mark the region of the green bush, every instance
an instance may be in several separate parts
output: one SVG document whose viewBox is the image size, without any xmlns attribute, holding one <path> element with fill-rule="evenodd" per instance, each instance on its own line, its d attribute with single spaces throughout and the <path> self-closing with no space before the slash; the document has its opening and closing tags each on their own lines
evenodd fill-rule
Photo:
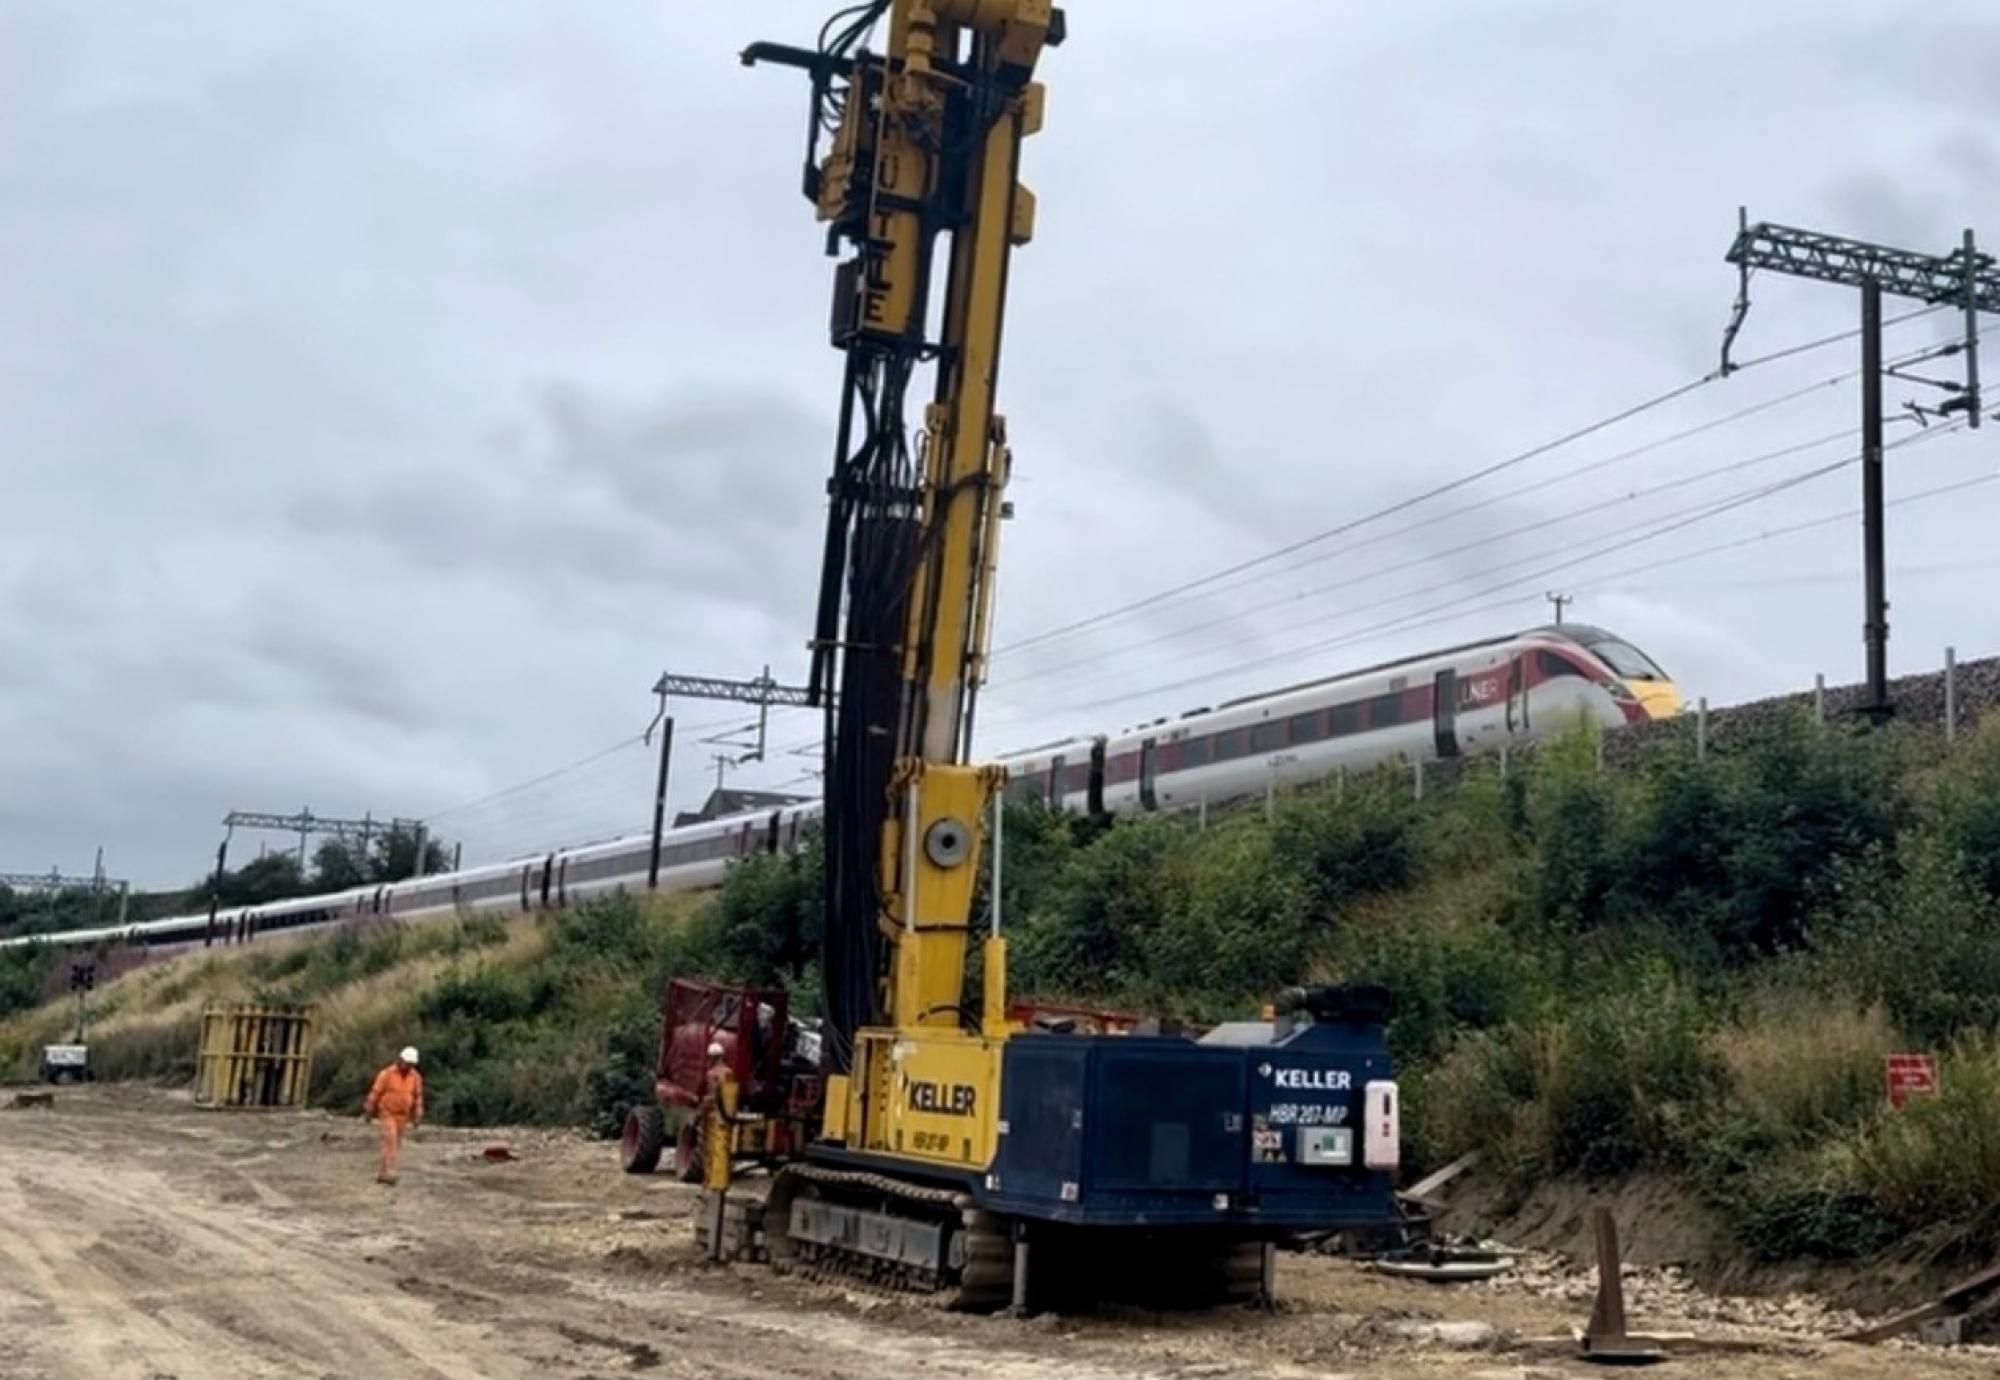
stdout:
<svg viewBox="0 0 2000 1380">
<path fill-rule="evenodd" d="M 1731 894 L 1730 850 L 1742 832 L 1734 797 L 1739 765 L 1734 759 L 1719 757 L 1699 762 L 1691 750 L 1672 748 L 1651 756 L 1634 791 L 1635 809 L 1621 850 L 1619 883 L 1624 913 L 1684 924 L 1691 923 L 1720 934 L 1732 927 L 1730 918 L 1720 914 Z"/>
<path fill-rule="evenodd" d="M 1277 854 L 1272 832 L 1248 817 L 1209 829 L 1176 857 L 1164 917 L 1150 943 L 1149 983 L 1157 1001 L 1199 1016 L 1223 1015 L 1264 999 L 1278 988 L 1303 982 L 1314 960 L 1309 944 L 1316 927 L 1311 902 L 1312 885 L 1303 870 Z"/>
<path fill-rule="evenodd" d="M 1857 738 L 1815 728 L 1801 714 L 1755 743 L 1734 776 L 1732 840 L 1728 855 L 1730 925 L 1722 940 L 1738 953 L 1771 954 L 1804 946 L 1806 918 L 1827 901 L 1835 864 L 1869 856 L 1892 845 L 1905 819 L 1906 805 L 1891 775 L 1892 745 L 1877 734 Z"/>
<path fill-rule="evenodd" d="M 1625 988 L 1548 1009 L 1540 1018 L 1458 1037 L 1435 1068 L 1420 1069 L 1410 1101 L 1426 1153 L 1442 1158 L 1481 1146 L 1496 1150 L 1511 1173 L 1531 1177 L 1571 1173 L 1594 1179 L 1625 1173 L 1645 1165 L 1672 1166 L 1683 1162 L 1696 1140 L 1698 1126 L 1722 1079 L 1707 1046 L 1705 1016 L 1696 998 L 1662 971 L 1635 971 Z"/>
<path fill-rule="evenodd" d="M 1408 866 L 1410 879 L 1452 875 L 1504 866 L 1518 854 L 1525 831 L 1526 774 L 1518 768 L 1503 774 L 1497 757 L 1466 760 L 1456 787 L 1419 807 L 1413 799 L 1409 802 L 1410 840 Z M 1391 789 L 1400 794 L 1402 783 L 1400 775 Z"/>
<path fill-rule="evenodd" d="M 1106 831 L 1077 817 L 1050 810 L 1041 800 L 1007 803 L 1004 808 L 1004 835 L 1001 841 L 1003 924 L 1017 929 L 1050 895 L 1079 848 L 1087 847 Z M 978 911 L 986 912 L 994 851 L 990 848 L 983 853 Z"/>
<path fill-rule="evenodd" d="M 305 1003 L 362 979 L 384 973 L 406 959 L 443 943 L 447 932 L 436 926 L 413 931 L 394 924 L 376 929 L 341 927 L 325 940 L 297 942 L 295 946 L 272 953 L 252 954 L 245 968 L 258 998 L 284 1003 Z"/>
<path fill-rule="evenodd" d="M 1367 776 L 1339 794 L 1325 789 L 1287 794 L 1278 799 L 1269 829 L 1273 857 L 1301 874 L 1307 904 L 1320 915 L 1333 915 L 1358 898 L 1406 886 L 1412 879 L 1418 806 L 1401 774 Z"/>
<path fill-rule="evenodd" d="M 1595 1178 L 1627 1172 L 1646 1164 L 1672 1165 L 1681 1161 L 1688 1147 L 1688 1129 L 1720 1081 L 1705 1039 L 1705 1016 L 1694 996 L 1665 976 L 1647 973 L 1628 991 L 1592 1002 L 1545 1029 L 1536 1055 L 1543 1151 L 1548 1168 Z"/>
<path fill-rule="evenodd" d="M 465 971 L 449 971 L 423 998 L 418 1012 L 425 1023 L 438 1024 L 459 1020 L 489 1026 L 530 1020 L 550 1010 L 556 1003 L 558 973 L 547 968 L 528 971 L 483 967 Z"/>
<path fill-rule="evenodd" d="M 1606 918 L 1606 903 L 1616 879 L 1616 784 L 1595 768 L 1596 732 L 1583 730 L 1550 743 L 1533 765 L 1527 799 L 1527 821 L 1535 852 L 1533 901 L 1537 915 L 1573 931 L 1595 927 Z"/>
<path fill-rule="evenodd" d="M 1870 1194 L 1853 1187 L 1838 1155 L 1795 1154 L 1761 1162 L 1739 1179 L 1711 1191 L 1710 1197 L 1733 1224 L 1736 1240 L 1753 1259 L 1769 1263 L 1811 1259 L 1834 1261 L 1862 1259 L 1887 1249 L 1899 1239 L 1903 1231 Z"/>
<path fill-rule="evenodd" d="M 735 866 L 715 903 L 712 924 L 719 960 L 728 970 L 728 976 L 764 985 L 799 977 L 820 950 L 823 910 L 823 857 L 819 834 L 814 830 L 797 856 L 755 856 Z"/>
<path fill-rule="evenodd" d="M 589 1067 L 582 1092 L 585 1124 L 598 1135 L 609 1138 L 619 1135 L 628 1112 L 634 1107 L 650 1104 L 655 1100 L 655 1078 L 662 1033 L 660 1012 L 654 1007 L 634 1004 L 606 1029 L 599 1053 Z"/>
<path fill-rule="evenodd" d="M 1956 858 L 1967 874 L 1990 897 L 2000 900 L 2000 712 L 1987 716 L 1967 743 L 1960 747 L 1942 774 L 1935 800 L 1936 829 L 1940 845 Z"/>
<path fill-rule="evenodd" d="M 1886 853 L 1833 869 L 1833 905 L 1813 926 L 1818 950 L 1812 970 L 1827 984 L 1885 1005 L 1899 1028 L 1918 1040 L 1942 1044 L 1962 1033 L 2000 1027 L 2000 904 L 1970 880 L 1958 859 L 1930 840 L 1913 837 L 1892 857 Z"/>
<path fill-rule="evenodd" d="M 1045 890 L 1016 915 L 1010 946 L 1011 975 L 1019 986 L 1048 995 L 1104 996 L 1126 994 L 1149 981 L 1155 939 L 1161 930 L 1180 872 L 1174 860 L 1193 843 L 1193 835 L 1177 822 L 1147 817 L 1107 832 L 1085 849 L 1065 850 L 1064 865 L 1045 881 Z"/>
<path fill-rule="evenodd" d="M 1543 1169 L 1542 1149 L 1533 1139 L 1533 1121 L 1522 1113 L 1539 1095 L 1534 1045 L 1521 1026 L 1460 1034 L 1436 1062 L 1420 1061 L 1398 1067 L 1406 1118 L 1405 1132 L 1412 1154 L 1414 1172 L 1443 1164 L 1475 1149 L 1487 1158 L 1489 1168 L 1511 1183 L 1531 1178 Z"/>
<path fill-rule="evenodd" d="M 1491 875 L 1439 881 L 1386 905 L 1366 907 L 1350 917 L 1330 940 L 1326 968 L 1337 981 L 1379 983 L 1395 995 L 1396 1010 L 1388 1031 L 1391 1052 L 1399 1066 L 1436 1061 L 1460 1033 L 1486 1030 L 1529 1017 L 1549 995 L 1547 977 L 1551 962 L 1541 942 L 1504 923 L 1501 910 L 1513 878 L 1503 870 Z"/>
<path fill-rule="evenodd" d="M 0 1018 L 28 1010 L 40 1003 L 45 986 L 58 958 L 56 951 L 37 945 L 0 949 Z"/>
<path fill-rule="evenodd" d="M 438 1120 L 455 1125 L 487 1126 L 510 1124 L 577 1124 L 588 1120 L 585 1092 L 596 1053 L 590 1042 L 580 1042 L 559 1028 L 542 1031 L 467 1063 L 452 1063 L 449 1076 L 426 1081 L 430 1111 Z"/>
</svg>

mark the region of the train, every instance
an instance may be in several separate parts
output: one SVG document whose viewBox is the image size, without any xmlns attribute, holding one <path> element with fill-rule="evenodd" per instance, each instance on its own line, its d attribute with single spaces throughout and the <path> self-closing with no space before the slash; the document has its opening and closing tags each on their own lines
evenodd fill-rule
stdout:
<svg viewBox="0 0 2000 1380">
<path fill-rule="evenodd" d="M 1111 815 L 1188 810 L 1395 761 L 1430 762 L 1492 752 L 1544 739 L 1585 720 L 1607 730 L 1680 713 L 1683 698 L 1668 673 L 1633 644 L 1600 627 L 1564 622 L 1451 647 L 1225 702 L 1107 734 L 1070 738 L 1002 756 L 1009 802 L 1039 801 L 1056 810 Z M 809 801 L 676 827 L 663 835 L 657 885 L 652 885 L 651 835 L 639 834 L 441 874 L 256 905 L 124 925 L 0 940 L 0 948 L 36 943 L 68 948 L 126 944 L 161 953 L 354 922 L 415 921 L 459 916 L 536 914 L 622 891 L 674 893 L 712 889 L 744 858 L 793 852 L 821 809 Z"/>
<path fill-rule="evenodd" d="M 1242 698 L 1105 736 L 1074 738 L 1006 757 L 1009 800 L 1045 800 L 1051 807 L 1110 814 L 1182 809 L 1375 766 L 1399 758 L 1414 762 L 1457 758 L 1544 738 L 1585 718 L 1607 729 L 1680 712 L 1682 695 L 1659 665 L 1624 639 L 1593 625 L 1561 624 L 1439 650 Z"/>
</svg>

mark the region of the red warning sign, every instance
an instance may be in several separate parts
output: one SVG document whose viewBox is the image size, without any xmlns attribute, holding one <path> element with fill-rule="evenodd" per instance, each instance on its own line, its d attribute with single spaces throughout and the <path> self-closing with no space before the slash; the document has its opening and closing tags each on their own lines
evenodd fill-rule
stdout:
<svg viewBox="0 0 2000 1380">
<path fill-rule="evenodd" d="M 1935 1095 L 1939 1089 L 1934 1057 L 1927 1054 L 1893 1054 L 1886 1057 L 1886 1079 L 1888 1100 L 1892 1108 L 1901 1110 L 1913 1095 Z"/>
</svg>

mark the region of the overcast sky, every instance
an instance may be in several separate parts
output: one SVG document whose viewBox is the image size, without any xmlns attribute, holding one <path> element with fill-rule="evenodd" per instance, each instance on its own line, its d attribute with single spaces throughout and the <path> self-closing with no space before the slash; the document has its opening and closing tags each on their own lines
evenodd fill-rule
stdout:
<svg viewBox="0 0 2000 1380">
<path fill-rule="evenodd" d="M 806 90 L 798 74 L 738 66 L 748 40 L 810 42 L 830 2 L 354 5 L 14 0 L 0 9 L 0 869 L 87 868 L 100 842 L 114 874 L 173 884 L 199 873 L 230 808 L 428 816 L 480 858 L 643 826 L 651 755 L 636 745 L 494 802 L 475 803 L 638 733 L 658 671 L 802 674 L 840 363 L 824 342 L 831 267 L 797 183 Z M 1945 253 L 1969 224 L 2000 246 L 2000 16 L 1990 1 L 1626 5 L 1587 0 L 1379 4 L 1105 0 L 1071 6 L 1071 43 L 1048 57 L 1049 121 L 1024 160 L 1042 215 L 1014 274 L 1002 395 L 1017 459 L 996 639 L 1003 644 L 1328 529 L 1710 371 L 1735 281 L 1723 259 L 1740 201 L 1759 217 Z M 1853 507 L 1852 468 L 1543 579 L 1506 581 L 1848 453 L 1845 440 L 1555 522 L 1552 518 L 1854 426 L 1852 380 L 1587 476 L 1507 497 L 1524 486 L 1854 369 L 1853 341 L 1749 371 L 1475 487 L 1276 563 L 1272 573 L 999 659 L 981 721 L 989 751 L 1104 728 L 1366 661 L 1542 621 L 1552 587 L 1717 703 L 1861 671 L 1857 528 L 1847 521 L 1630 576 L 1619 571 Z M 1894 669 L 2000 652 L 1995 485 L 1897 509 L 1891 532 Z M 1745 357 L 1851 327 L 1853 292 L 1760 278 Z M 1993 471 L 2000 426 L 1897 453 L 1892 498 Z M 777 720 L 771 761 L 732 774 L 738 785 L 800 785 L 811 721 Z M 682 734 L 674 796 L 691 806 L 714 780 L 697 734 Z M 1892 353 L 1946 338 L 1955 324 L 1937 316 L 1892 331 Z M 683 726 L 729 720 L 727 709 L 686 704 Z"/>
</svg>

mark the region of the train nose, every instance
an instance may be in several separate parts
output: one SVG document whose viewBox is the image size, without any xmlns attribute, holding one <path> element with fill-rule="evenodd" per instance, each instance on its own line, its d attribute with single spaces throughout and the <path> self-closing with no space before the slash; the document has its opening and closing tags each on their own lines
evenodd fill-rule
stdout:
<svg viewBox="0 0 2000 1380">
<path fill-rule="evenodd" d="M 1680 713 L 1684 707 L 1682 697 L 1676 685 L 1671 682 L 1662 680 L 1646 681 L 1626 681 L 1627 686 L 1639 703 L 1647 718 L 1658 719 L 1672 717 Z"/>
</svg>

